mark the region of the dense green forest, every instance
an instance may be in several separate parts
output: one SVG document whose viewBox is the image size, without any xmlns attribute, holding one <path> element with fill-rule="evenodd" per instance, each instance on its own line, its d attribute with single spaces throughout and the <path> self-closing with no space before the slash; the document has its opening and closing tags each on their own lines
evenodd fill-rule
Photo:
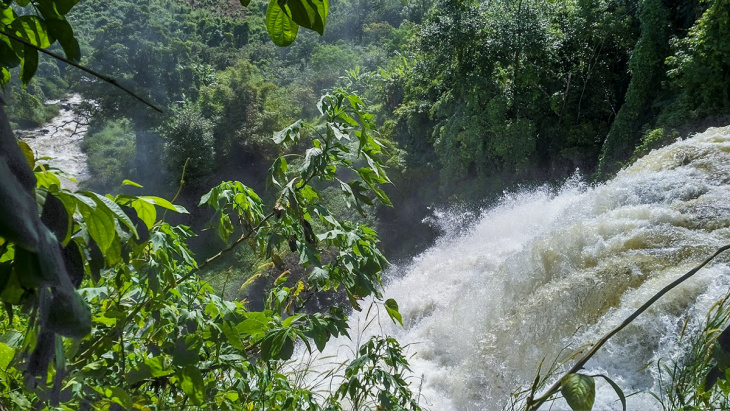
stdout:
<svg viewBox="0 0 730 411">
<path fill-rule="evenodd" d="M 61 188 L 56 172 L 22 146 L 34 175 L 16 165 L 0 169 L 3 181 L 20 181 L 2 188 L 15 205 L 3 205 L 29 227 L 0 223 L 0 297 L 6 305 L 0 340 L 0 408 L 98 409 L 155 409 L 207 407 L 221 409 L 338 409 L 347 403 L 356 408 L 421 409 L 406 381 L 407 361 L 397 341 L 383 336 L 359 346 L 339 388 L 327 395 L 299 385 L 283 369 L 298 340 L 321 350 L 331 337 L 347 333 L 346 310 L 370 295 L 380 297 L 381 273 L 389 260 L 406 258 L 429 245 L 437 233 L 422 222 L 430 208 L 458 203 L 476 208 L 517 187 L 560 182 L 578 171 L 589 180 L 601 181 L 650 150 L 710 126 L 730 122 L 730 0 L 494 0 L 313 0 L 306 4 L 326 5 L 314 11 L 296 2 L 181 0 L 17 0 L 4 2 L 0 47 L 8 124 L 15 129 L 41 126 L 59 110 L 42 102 L 78 92 L 88 103 L 79 108 L 91 124 L 82 144 L 93 176 L 75 194 Z M 31 50 L 45 47 L 110 78 L 162 110 L 161 114 L 104 80 Z M 296 15 L 309 10 L 313 30 L 301 29 L 279 14 L 286 27 L 273 29 L 270 9 L 281 7 Z M 72 284 L 47 273 L 60 264 L 68 266 Z M 395 300 L 378 301 L 396 322 L 401 320 Z M 76 321 L 64 321 L 50 307 L 58 308 Z"/>
<path fill-rule="evenodd" d="M 393 231 L 385 248 L 405 257 L 429 241 L 433 234 L 421 224 L 429 205 L 479 202 L 515 187 L 560 180 L 577 170 L 592 178 L 604 178 L 643 152 L 714 124 L 724 124 L 728 111 L 725 3 L 688 1 L 668 2 L 610 1 L 533 2 L 415 1 L 382 0 L 377 2 L 333 1 L 324 36 L 304 30 L 292 45 L 280 49 L 270 41 L 262 17 L 267 4 L 255 2 L 246 10 L 237 3 L 155 1 L 151 2 L 80 2 L 69 15 L 81 44 L 83 63 L 119 81 L 167 111 L 163 116 L 124 97 L 123 92 L 58 62 L 43 60 L 37 78 L 26 91 L 13 84 L 9 95 L 11 121 L 19 125 L 38 124 L 50 114 L 39 102 L 71 89 L 96 102 L 86 146 L 92 172 L 91 189 L 110 190 L 126 178 L 133 178 L 154 192 L 174 192 L 184 163 L 190 157 L 182 201 L 186 205 L 217 180 L 244 176 L 253 187 L 263 187 L 265 168 L 280 152 L 268 136 L 294 120 L 316 118 L 316 102 L 324 91 L 342 85 L 362 95 L 373 109 L 385 140 L 392 144 L 389 162 L 394 185 L 385 189 L 400 207 L 370 210 L 384 226 L 408 228 Z M 190 126 L 207 130 L 191 140 L 182 137 Z M 419 233 L 415 243 L 397 235 L 411 229 Z M 164 164 L 164 173 L 144 173 L 151 164 Z"/>
</svg>

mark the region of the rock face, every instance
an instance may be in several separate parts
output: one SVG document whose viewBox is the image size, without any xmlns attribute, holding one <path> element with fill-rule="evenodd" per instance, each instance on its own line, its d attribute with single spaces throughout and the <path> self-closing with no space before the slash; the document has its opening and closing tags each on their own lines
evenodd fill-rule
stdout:
<svg viewBox="0 0 730 411">
<path fill-rule="evenodd" d="M 78 181 L 75 182 L 67 179 L 62 179 L 62 185 L 68 189 L 75 190 L 80 182 L 86 180 L 90 177 L 86 155 L 81 149 L 81 142 L 87 130 L 88 121 L 75 113 L 74 110 L 83 100 L 79 94 L 74 94 L 60 101 L 50 101 L 49 104 L 59 104 L 61 108 L 58 116 L 52 119 L 50 123 L 41 128 L 26 130 L 15 130 L 17 137 L 26 142 L 35 152 L 37 158 L 48 157 L 47 163 L 51 166 L 59 169 Z"/>
</svg>

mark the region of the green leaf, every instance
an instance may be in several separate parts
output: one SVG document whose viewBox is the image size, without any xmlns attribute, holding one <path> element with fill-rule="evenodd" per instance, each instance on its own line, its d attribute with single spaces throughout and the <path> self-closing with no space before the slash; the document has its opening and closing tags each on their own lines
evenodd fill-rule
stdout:
<svg viewBox="0 0 730 411">
<path fill-rule="evenodd" d="M 34 169 L 35 167 L 35 157 L 33 151 L 27 143 L 23 141 L 19 140 L 18 139 L 18 143 L 23 153 L 30 168 L 30 169 Z"/>
<path fill-rule="evenodd" d="M 626 399 L 624 394 L 620 387 L 611 379 L 605 375 L 595 375 L 592 377 L 601 377 L 605 379 L 612 387 L 619 397 L 620 400 L 622 404 L 622 411 L 626 411 Z"/>
<path fill-rule="evenodd" d="M 152 370 L 150 366 L 145 363 L 141 363 L 136 367 L 130 370 L 125 377 L 127 384 L 133 385 L 139 382 L 152 377 Z"/>
<path fill-rule="evenodd" d="M 595 401 L 595 382 L 593 378 L 589 376 L 581 374 L 567 374 L 561 381 L 561 392 L 562 394 L 573 411 L 590 411 Z"/>
<path fill-rule="evenodd" d="M 55 6 L 58 13 L 62 15 L 66 15 L 79 1 L 80 0 L 55 0 Z"/>
<path fill-rule="evenodd" d="M 270 0 L 267 10 L 266 17 L 266 26 L 270 37 L 276 46 L 284 47 L 290 45 L 295 39 L 297 35 L 299 26 L 290 17 L 290 12 L 288 6 L 284 5 L 284 10 L 280 7 L 277 0 Z"/>
<path fill-rule="evenodd" d="M 79 64 L 81 55 L 78 42 L 74 36 L 73 30 L 68 22 L 62 18 L 50 18 L 46 17 L 46 21 L 49 34 L 54 37 L 61 44 L 67 59 Z"/>
<path fill-rule="evenodd" d="M 301 26 L 315 31 L 322 35 L 324 31 L 328 12 L 328 0 L 287 0 L 287 5 L 291 12 L 291 17 L 294 22 Z"/>
<path fill-rule="evenodd" d="M 0 86 L 4 87 L 10 81 L 11 75 L 10 71 L 5 67 L 1 67 L 0 80 Z M 0 41 L 0 55 L 3 51 L 2 50 L 2 44 Z"/>
<path fill-rule="evenodd" d="M 25 291 L 17 277 L 15 270 L 10 270 L 11 265 L 9 262 L 1 265 L 0 266 L 6 269 L 0 269 L 0 276 L 8 276 L 3 287 L 2 292 L 0 292 L 0 300 L 6 303 L 13 304 L 20 304 Z"/>
<path fill-rule="evenodd" d="M 202 342 L 200 338 L 195 334 L 188 334 L 183 338 L 179 338 L 175 343 L 175 347 L 173 351 L 173 365 L 178 366 L 184 366 L 198 363 L 200 359 L 199 353 Z"/>
<path fill-rule="evenodd" d="M 27 41 L 35 46 L 43 49 L 49 47 L 54 40 L 49 37 L 46 22 L 34 15 L 26 15 L 14 20 L 11 26 L 17 36 Z"/>
<path fill-rule="evenodd" d="M 91 332 L 91 313 L 89 308 L 82 296 L 75 290 L 68 293 L 62 293 L 58 290 L 54 291 L 53 308 L 48 315 L 47 328 L 57 333 L 66 336 L 76 338 L 83 338 Z"/>
<path fill-rule="evenodd" d="M 300 133 L 303 122 L 302 120 L 299 120 L 294 123 L 288 126 L 284 129 L 280 131 L 273 133 L 273 141 L 277 144 L 281 144 L 296 143 L 301 137 Z"/>
<path fill-rule="evenodd" d="M 143 186 L 137 183 L 127 179 L 124 179 L 121 185 L 124 186 L 132 186 L 140 188 L 143 188 Z"/>
<path fill-rule="evenodd" d="M 251 338 L 259 338 L 264 336 L 269 327 L 270 317 L 264 313 L 258 312 L 248 312 L 246 315 L 246 319 L 237 325 L 238 332 L 245 335 L 251 336 Z"/>
<path fill-rule="evenodd" d="M 150 373 L 151 377 L 159 377 L 169 375 L 173 372 L 163 359 L 163 357 L 157 357 L 149 358 L 144 360 L 144 364 L 150 367 Z"/>
<path fill-rule="evenodd" d="M 269 170 L 269 177 L 272 184 L 279 187 L 283 187 L 286 182 L 286 174 L 288 167 L 286 160 L 282 157 L 278 157 L 273 163 Z"/>
<path fill-rule="evenodd" d="M 139 198 L 141 198 L 149 201 L 156 205 L 169 210 L 184 214 L 190 213 L 182 206 L 173 204 L 169 201 L 163 198 L 154 196 L 143 196 Z"/>
<path fill-rule="evenodd" d="M 0 39 L 0 65 L 6 68 L 12 68 L 17 66 L 21 63 L 21 59 L 15 51 L 12 46 L 9 39 L 3 36 Z"/>
<path fill-rule="evenodd" d="M 45 170 L 40 171 L 36 171 L 34 174 L 37 180 L 38 187 L 43 187 L 50 188 L 54 186 L 58 187 L 62 186 L 61 185 L 60 181 L 56 175 L 52 173 Z"/>
<path fill-rule="evenodd" d="M 240 0 L 240 4 L 244 7 L 248 7 L 248 4 L 249 6 L 251 0 Z"/>
<path fill-rule="evenodd" d="M 401 326 L 403 325 L 402 320 L 401 313 L 400 315 L 397 302 L 393 299 L 387 299 L 384 304 L 388 314 L 393 321 L 394 322 L 398 322 Z"/>
<path fill-rule="evenodd" d="M 325 285 L 330 278 L 330 272 L 327 270 L 320 267 L 315 266 L 309 276 L 309 281 L 314 284 L 316 284 L 321 287 Z"/>
<path fill-rule="evenodd" d="M 9 26 L 17 16 L 9 5 L 4 2 L 0 3 L 0 24 L 7 26 Z"/>
<path fill-rule="evenodd" d="M 156 221 L 157 213 L 156 209 L 153 203 L 145 199 L 140 198 L 140 199 L 135 200 L 130 203 L 136 212 L 139 218 L 144 222 L 148 229 L 152 229 Z"/>
<path fill-rule="evenodd" d="M 119 205 L 109 198 L 96 193 L 90 192 L 82 192 L 96 201 L 98 207 L 104 208 L 107 210 L 121 222 L 130 229 L 136 238 L 140 237 L 139 236 L 136 229 L 134 224 L 127 214 L 123 211 Z"/>
<path fill-rule="evenodd" d="M 1 342 L 0 343 L 0 370 L 5 371 L 12 360 L 15 354 L 15 350 L 6 344 Z"/>
<path fill-rule="evenodd" d="M 127 392 L 123 389 L 119 387 L 106 388 L 105 392 L 112 402 L 117 404 L 123 407 L 123 409 L 132 409 L 133 401 Z"/>
<path fill-rule="evenodd" d="M 77 206 L 87 226 L 88 233 L 92 237 L 99 247 L 103 254 L 107 251 L 116 237 L 116 232 L 114 219 L 111 214 L 104 208 L 99 207 L 93 208 L 83 201 L 78 201 Z M 83 196 L 77 196 L 78 199 Z"/>
<path fill-rule="evenodd" d="M 238 328 L 230 321 L 225 321 L 220 327 L 222 331 L 226 337 L 229 343 L 235 348 L 241 351 L 245 350 Z"/>
<path fill-rule="evenodd" d="M 31 47 L 26 45 L 24 48 L 24 58 L 22 63 L 21 80 L 23 85 L 26 86 L 30 81 L 33 77 L 38 67 L 38 54 L 37 50 Z"/>
<path fill-rule="evenodd" d="M 294 335 L 290 335 L 290 329 L 280 328 L 268 333 L 261 343 L 261 355 L 263 360 L 267 361 L 271 359 L 278 360 L 288 360 L 293 353 L 294 347 Z"/>
<path fill-rule="evenodd" d="M 204 383 L 202 375 L 199 369 L 193 365 L 186 365 L 180 374 L 181 388 L 189 397 L 195 405 L 200 405 L 204 402 L 205 390 Z"/>
</svg>

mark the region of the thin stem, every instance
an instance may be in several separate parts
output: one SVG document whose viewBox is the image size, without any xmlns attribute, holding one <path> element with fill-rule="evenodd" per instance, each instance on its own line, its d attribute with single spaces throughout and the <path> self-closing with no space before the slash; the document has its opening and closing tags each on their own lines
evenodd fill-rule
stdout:
<svg viewBox="0 0 730 411">
<path fill-rule="evenodd" d="M 177 192 L 176 193 L 170 202 L 174 204 L 177 199 L 181 193 L 183 186 L 185 181 L 184 180 L 186 169 L 190 160 L 189 156 L 185 162 L 182 171 Z M 161 220 L 164 221 L 167 213 L 169 209 L 165 209 Z"/>
<path fill-rule="evenodd" d="M 730 249 L 730 244 L 720 248 L 712 255 L 697 266 L 673 282 L 662 289 L 635 311 L 617 327 L 602 337 L 587 354 L 582 357 L 564 376 L 578 372 L 597 351 L 612 337 L 628 325 L 655 302 L 668 292 L 691 277 L 720 254 L 729 249 Z M 536 400 L 534 404 L 527 404 L 527 411 L 531 411 L 536 410 L 556 392 L 560 389 L 562 378 L 555 382 L 545 394 Z"/>
<path fill-rule="evenodd" d="M 64 62 L 106 82 L 110 83 L 146 105 L 163 114 L 163 110 L 154 105 L 118 83 L 115 79 L 99 73 L 77 63 L 71 61 L 55 53 L 39 47 L 12 33 L 9 33 L 4 30 L 0 29 L 0 34 L 4 35 L 16 41 L 43 53 L 51 57 Z"/>
</svg>

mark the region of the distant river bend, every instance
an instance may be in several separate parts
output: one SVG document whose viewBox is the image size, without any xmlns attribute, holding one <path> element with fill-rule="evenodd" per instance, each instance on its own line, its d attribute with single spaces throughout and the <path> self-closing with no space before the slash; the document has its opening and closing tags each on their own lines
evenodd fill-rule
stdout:
<svg viewBox="0 0 730 411">
<path fill-rule="evenodd" d="M 48 162 L 76 179 L 77 183 L 66 180 L 62 181 L 64 188 L 76 189 L 79 182 L 86 180 L 90 177 L 86 154 L 81 150 L 81 142 L 87 130 L 86 122 L 73 111 L 84 99 L 78 94 L 73 94 L 59 101 L 49 101 L 45 104 L 60 104 L 60 113 L 45 126 L 35 129 L 15 130 L 16 136 L 27 143 L 36 154 L 36 158 L 47 157 L 51 158 Z"/>
</svg>

